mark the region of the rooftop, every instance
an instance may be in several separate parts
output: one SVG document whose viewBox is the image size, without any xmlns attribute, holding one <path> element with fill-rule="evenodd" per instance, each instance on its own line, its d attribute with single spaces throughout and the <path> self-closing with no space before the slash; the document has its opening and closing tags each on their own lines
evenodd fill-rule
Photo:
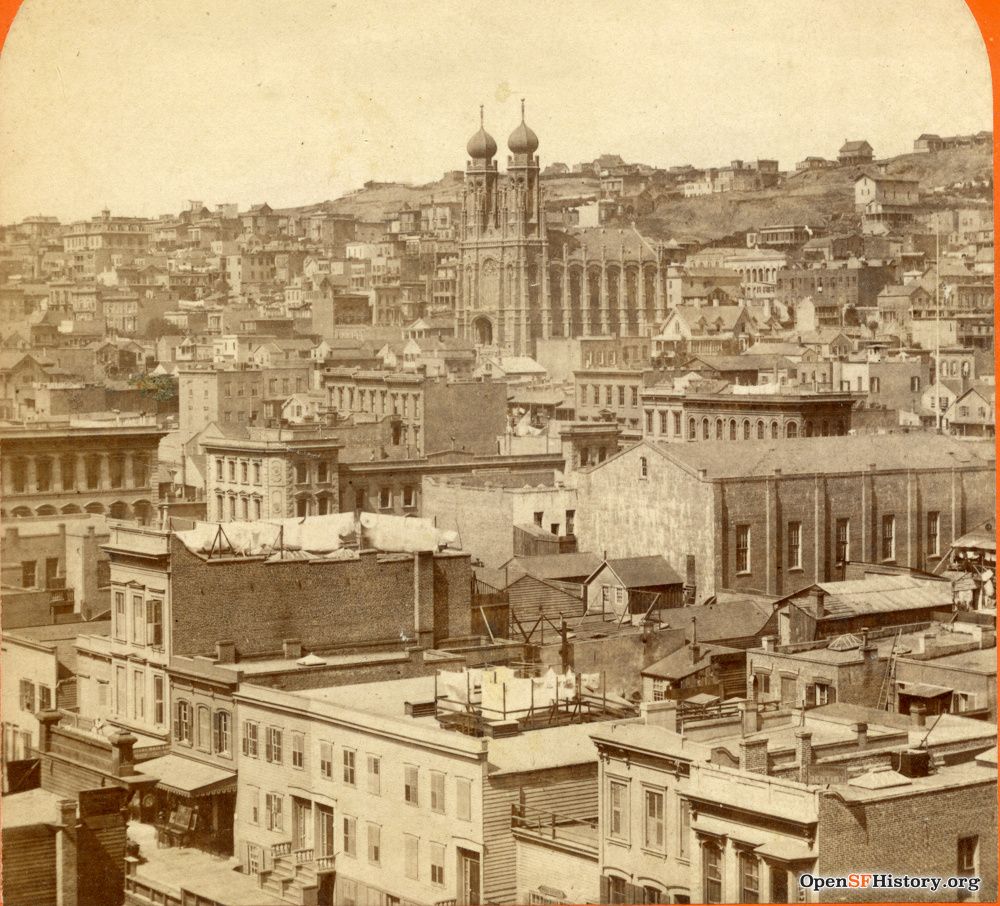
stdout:
<svg viewBox="0 0 1000 906">
<path fill-rule="evenodd" d="M 941 435 L 917 434 L 894 434 L 890 435 L 854 435 L 771 440 L 749 440 L 736 444 L 724 441 L 707 441 L 689 444 L 672 444 L 644 442 L 675 463 L 694 472 L 705 470 L 704 479 L 772 476 L 779 471 L 783 475 L 810 475 L 826 472 L 934 470 L 947 471 L 954 467 L 973 467 L 994 468 L 995 452 L 992 442 L 965 441 Z"/>
<path fill-rule="evenodd" d="M 2 811 L 3 827 L 5 831 L 13 828 L 48 823 L 56 823 L 60 820 L 59 803 L 65 798 L 40 788 L 36 788 L 25 792 L 2 796 Z"/>
</svg>

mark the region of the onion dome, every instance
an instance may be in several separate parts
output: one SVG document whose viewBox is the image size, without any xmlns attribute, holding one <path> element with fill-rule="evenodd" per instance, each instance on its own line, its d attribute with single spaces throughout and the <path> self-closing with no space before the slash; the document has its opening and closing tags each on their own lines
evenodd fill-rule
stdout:
<svg viewBox="0 0 1000 906">
<path fill-rule="evenodd" d="M 483 109 L 481 106 L 480 111 L 481 126 L 479 130 L 470 139 L 467 145 L 467 151 L 470 158 L 476 160 L 489 160 L 493 158 L 497 151 L 497 145 L 495 141 L 484 128 L 483 121 Z"/>
<path fill-rule="evenodd" d="M 508 140 L 508 146 L 510 151 L 515 154 L 533 155 L 540 145 L 537 135 L 526 124 L 524 117 L 524 99 L 521 103 L 522 111 L 522 121 L 511 134 Z"/>
</svg>

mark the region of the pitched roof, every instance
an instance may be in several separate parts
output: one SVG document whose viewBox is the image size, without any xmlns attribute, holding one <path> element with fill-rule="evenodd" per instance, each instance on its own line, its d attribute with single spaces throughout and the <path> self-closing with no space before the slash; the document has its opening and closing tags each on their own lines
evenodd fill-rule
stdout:
<svg viewBox="0 0 1000 906">
<path fill-rule="evenodd" d="M 517 556 L 508 561 L 509 575 L 513 575 L 515 571 L 542 579 L 556 579 L 580 576 L 590 576 L 603 562 L 597 554 L 585 552 L 559 554 L 530 556 Z"/>
<path fill-rule="evenodd" d="M 715 654 L 732 652 L 738 650 L 721 646 L 707 645 L 699 645 L 698 656 L 696 661 L 693 656 L 693 649 L 688 641 L 683 646 L 673 652 L 649 665 L 640 671 L 641 675 L 673 680 L 679 680 L 698 672 L 710 666 Z"/>
<path fill-rule="evenodd" d="M 925 609 L 937 606 L 944 607 L 952 603 L 952 584 L 947 580 L 923 578 L 910 575 L 877 575 L 869 574 L 863 579 L 818 583 L 814 586 L 826 593 L 823 602 L 823 619 L 842 619 L 860 615 Z M 787 602 L 792 596 L 787 596 L 781 603 Z"/>
<path fill-rule="evenodd" d="M 610 559 L 605 562 L 626 588 L 639 588 L 651 586 L 682 584 L 683 580 L 661 555 Z M 594 573 L 598 572 L 601 566 Z M 593 573 L 588 579 L 593 577 Z"/>
</svg>

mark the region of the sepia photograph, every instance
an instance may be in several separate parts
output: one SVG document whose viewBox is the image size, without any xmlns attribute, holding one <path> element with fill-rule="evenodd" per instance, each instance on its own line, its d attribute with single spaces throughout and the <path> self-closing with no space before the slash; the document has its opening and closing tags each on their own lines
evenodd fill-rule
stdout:
<svg viewBox="0 0 1000 906">
<path fill-rule="evenodd" d="M 966 0 L 29 0 L 13 1 L 0 35 L 0 863 L 3 906 L 530 906 L 602 904 L 990 903 L 998 900 L 998 817 L 993 50 Z"/>
</svg>

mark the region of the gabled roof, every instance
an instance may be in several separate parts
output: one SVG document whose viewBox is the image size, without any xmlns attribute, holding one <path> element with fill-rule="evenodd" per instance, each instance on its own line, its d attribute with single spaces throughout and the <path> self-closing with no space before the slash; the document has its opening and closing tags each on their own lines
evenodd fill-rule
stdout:
<svg viewBox="0 0 1000 906">
<path fill-rule="evenodd" d="M 690 642 L 686 642 L 683 646 L 673 652 L 642 669 L 640 675 L 672 680 L 679 680 L 696 673 L 709 667 L 717 654 L 737 652 L 739 649 L 706 644 L 698 646 L 698 660 L 693 659 L 694 652 Z"/>
<path fill-rule="evenodd" d="M 908 575 L 879 575 L 869 574 L 863 579 L 817 583 L 780 600 L 777 606 L 782 606 L 809 589 L 818 589 L 824 592 L 822 619 L 843 619 L 859 615 L 926 609 L 937 606 L 946 607 L 952 603 L 952 590 L 950 582 L 946 580 Z"/>
<path fill-rule="evenodd" d="M 683 583 L 683 579 L 675 572 L 660 554 L 640 557 L 607 559 L 600 564 L 587 578 L 588 583 L 606 566 L 612 571 L 625 588 L 640 588 L 664 585 L 678 585 Z"/>
<path fill-rule="evenodd" d="M 564 579 L 576 577 L 589 577 L 603 562 L 597 554 L 586 552 L 531 556 L 516 556 L 507 562 L 508 573 L 511 577 L 516 573 L 530 575 L 540 579 Z"/>
</svg>

